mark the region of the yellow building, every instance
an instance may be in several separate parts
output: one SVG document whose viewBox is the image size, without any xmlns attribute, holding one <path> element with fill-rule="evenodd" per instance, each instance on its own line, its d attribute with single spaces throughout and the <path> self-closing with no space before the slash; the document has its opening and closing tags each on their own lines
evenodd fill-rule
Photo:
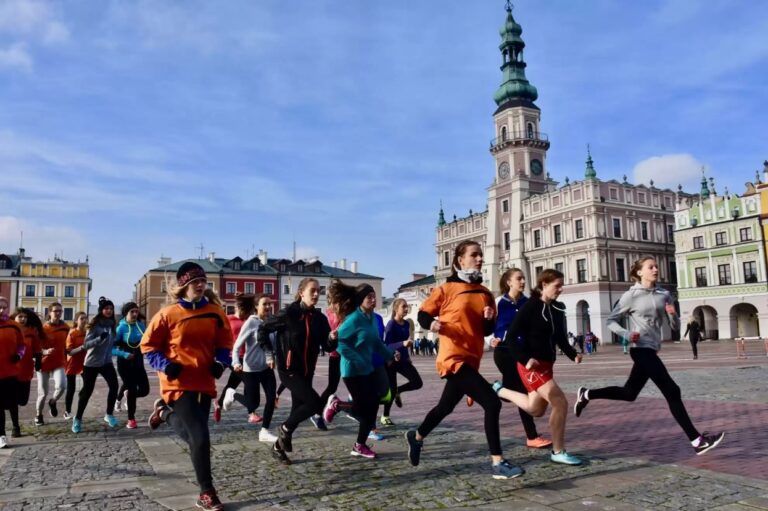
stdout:
<svg viewBox="0 0 768 511">
<path fill-rule="evenodd" d="M 89 264 L 87 258 L 85 262 L 72 262 L 63 260 L 57 257 L 48 261 L 33 261 L 32 258 L 24 257 L 20 262 L 18 271 L 17 300 L 18 307 L 25 307 L 33 309 L 44 317 L 51 303 L 58 302 L 62 304 L 64 310 L 63 319 L 67 321 L 72 321 L 76 312 L 87 312 L 92 281 L 89 276 Z"/>
</svg>

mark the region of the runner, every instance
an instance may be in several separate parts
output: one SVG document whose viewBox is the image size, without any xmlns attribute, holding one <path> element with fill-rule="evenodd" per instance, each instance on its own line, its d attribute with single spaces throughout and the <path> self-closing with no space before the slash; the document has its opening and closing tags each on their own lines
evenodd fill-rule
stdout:
<svg viewBox="0 0 768 511">
<path fill-rule="evenodd" d="M 42 358 L 38 369 L 36 365 L 38 385 L 38 393 L 36 403 L 36 413 L 35 426 L 44 426 L 43 414 L 43 408 L 49 393 L 50 379 L 54 379 L 54 392 L 52 398 L 47 401 L 50 411 L 50 415 L 55 418 L 58 414 L 57 403 L 66 391 L 66 377 L 65 373 L 66 357 L 66 341 L 70 328 L 66 322 L 62 321 L 63 307 L 59 302 L 50 303 L 48 310 L 49 318 L 44 327 L 45 336 L 42 340 Z"/>
<path fill-rule="evenodd" d="M 718 445 L 724 437 L 724 432 L 713 434 L 701 433 L 694 427 L 683 403 L 679 386 L 673 380 L 657 353 L 661 349 L 662 323 L 666 320 L 673 330 L 678 330 L 680 323 L 669 292 L 658 286 L 658 268 L 656 260 L 646 255 L 633 264 L 630 274 L 635 285 L 625 292 L 607 319 L 607 327 L 616 334 L 628 339 L 631 344 L 630 355 L 634 363 L 629 376 L 623 387 L 618 386 L 595 389 L 579 388 L 574 409 L 575 414 L 578 418 L 591 400 L 602 399 L 634 401 L 649 379 L 657 386 L 666 400 L 673 416 L 685 433 L 697 455 L 701 455 Z M 620 324 L 625 318 L 628 323 L 628 330 Z"/>
<path fill-rule="evenodd" d="M 697 345 L 701 338 L 701 327 L 696 319 L 692 316 L 686 327 L 686 330 L 683 337 L 689 336 L 689 339 L 691 346 L 693 354 L 693 359 L 697 360 L 698 356 L 698 352 Z"/>
<path fill-rule="evenodd" d="M 319 394 L 311 387 L 321 344 L 327 352 L 335 350 L 335 343 L 329 343 L 330 327 L 327 318 L 315 307 L 319 298 L 320 286 L 316 279 L 307 277 L 300 281 L 295 301 L 276 315 L 263 322 L 258 332 L 258 344 L 266 353 L 267 367 L 273 367 L 276 363 L 281 382 L 291 391 L 292 406 L 289 417 L 278 429 L 278 440 L 274 443 L 271 451 L 274 458 L 283 464 L 289 465 L 291 462 L 286 453 L 292 452 L 292 434 L 301 422 L 308 419 L 323 407 Z M 276 333 L 276 346 L 272 348 L 271 333 Z"/>
<path fill-rule="evenodd" d="M 140 347 L 141 340 L 146 327 L 144 322 L 145 318 L 140 312 L 138 305 L 134 302 L 128 302 L 123 305 L 121 312 L 122 318 L 116 330 L 115 353 L 118 357 L 117 364 L 117 370 L 123 383 L 118 392 L 115 410 L 121 410 L 123 397 L 127 395 L 126 400 L 128 419 L 126 427 L 130 429 L 137 429 L 137 423 L 135 419 L 136 405 L 136 400 L 149 394 L 150 387 L 148 378 L 144 365 L 144 360 Z"/>
<path fill-rule="evenodd" d="M 549 420 L 553 448 L 549 457 L 552 462 L 569 465 L 581 465 L 583 461 L 565 450 L 565 426 L 568 407 L 567 398 L 554 379 L 553 370 L 558 348 L 567 356 L 578 364 L 583 358 L 568 343 L 564 305 L 556 301 L 562 291 L 564 275 L 557 270 L 547 269 L 538 274 L 536 287 L 531 291 L 531 297 L 520 310 L 507 330 L 503 344 L 508 347 L 517 361 L 517 370 L 526 389 L 525 393 L 505 388 L 501 382 L 495 382 L 494 387 L 500 397 L 512 402 L 532 416 L 541 417 L 550 404 L 552 409 Z"/>
<path fill-rule="evenodd" d="M 522 338 L 510 339 L 514 345 L 510 347 L 504 343 L 507 330 L 520 310 L 529 299 L 523 294 L 526 283 L 525 275 L 519 268 L 510 268 L 504 272 L 500 280 L 500 287 L 502 294 L 497 303 L 498 311 L 498 317 L 491 345 L 494 349 L 494 362 L 502 376 L 502 383 L 504 387 L 522 393 L 528 393 L 517 370 L 517 361 L 514 356 L 513 352 L 516 347 L 524 342 Z M 546 448 L 552 446 L 552 441 L 539 435 L 533 417 L 521 408 L 517 409 L 526 434 L 526 445 L 530 448 Z"/>
<path fill-rule="evenodd" d="M 381 394 L 377 386 L 377 376 L 374 369 L 373 354 L 377 353 L 385 363 L 394 359 L 399 359 L 399 353 L 390 351 L 381 341 L 378 324 L 374 314 L 376 303 L 376 293 L 370 284 L 361 284 L 355 287 L 344 284 L 340 280 L 336 280 L 328 287 L 328 299 L 342 324 L 330 335 L 338 341 L 337 351 L 341 357 L 341 375 L 353 399 L 353 403 L 344 403 L 334 395 L 330 396 L 323 412 L 323 419 L 329 424 L 340 410 L 349 410 L 359 420 L 357 440 L 351 451 L 351 455 L 371 459 L 376 457 L 376 453 L 365 444 L 375 424 Z"/>
<path fill-rule="evenodd" d="M 501 403 L 490 385 L 479 373 L 480 361 L 484 351 L 484 336 L 492 334 L 495 324 L 495 302 L 489 290 L 482 285 L 482 271 L 483 253 L 478 243 L 473 241 L 463 241 L 456 247 L 452 265 L 452 272 L 446 283 L 433 290 L 430 296 L 422 305 L 418 315 L 418 321 L 422 327 L 440 335 L 440 346 L 436 362 L 438 373 L 446 382 L 440 401 L 427 415 L 419 427 L 406 433 L 409 462 L 415 466 L 419 464 L 423 440 L 442 420 L 450 414 L 465 394 L 473 398 L 484 410 L 485 433 L 492 460 L 492 477 L 499 479 L 515 478 L 525 473 L 521 467 L 513 465 L 503 458 L 500 441 L 499 422 Z"/>
<path fill-rule="evenodd" d="M 220 378 L 230 361 L 233 341 L 230 327 L 220 301 L 212 289 L 207 288 L 207 277 L 202 267 L 192 262 L 184 262 L 176 272 L 176 285 L 169 286 L 169 296 L 175 303 L 166 306 L 153 317 L 142 339 L 141 350 L 158 374 L 162 399 L 156 400 L 148 422 L 152 431 L 166 421 L 189 446 L 190 455 L 201 492 L 196 502 L 197 507 L 209 510 L 222 510 L 223 505 L 218 497 L 212 481 L 208 422 L 212 401 L 216 395 L 215 379 Z"/>
<path fill-rule="evenodd" d="M 328 382 L 326 388 L 320 396 L 321 403 L 327 403 L 329 397 L 337 391 L 339 383 L 341 379 L 340 364 L 341 359 L 337 351 L 333 351 L 328 354 Z M 318 430 L 327 431 L 327 427 L 321 414 L 317 413 L 309 419 Z M 326 313 L 331 331 L 337 330 L 340 322 L 334 312 L 329 308 Z M 284 388 L 282 383 L 277 391 L 278 397 Z"/>
<path fill-rule="evenodd" d="M 392 398 L 384 406 L 384 412 L 380 421 L 383 426 L 395 426 L 390 417 L 392 403 L 396 404 L 398 408 L 402 407 L 402 393 L 420 389 L 423 385 L 420 375 L 410 359 L 409 349 L 413 344 L 410 333 L 410 324 L 404 320 L 409 311 L 409 307 L 407 301 L 401 298 L 396 298 L 392 304 L 392 316 L 385 328 L 384 339 L 385 344 L 391 349 L 398 351 L 400 355 L 399 361 L 394 362 L 387 367 L 388 376 Z M 408 381 L 404 385 L 397 386 L 397 373 L 404 376 Z"/>
<path fill-rule="evenodd" d="M 75 317 L 75 327 L 70 330 L 66 342 L 67 359 L 65 369 L 67 384 L 67 388 L 65 398 L 65 407 L 64 418 L 68 419 L 72 418 L 72 405 L 76 389 L 76 375 L 82 375 L 83 371 L 86 352 L 81 350 L 73 355 L 71 351 L 84 345 L 86 333 L 87 315 L 83 312 L 78 312 Z"/>
<path fill-rule="evenodd" d="M 9 302 L 7 298 L 0 296 L 0 448 L 6 448 L 8 444 L 5 427 L 5 409 L 11 410 L 17 407 L 17 392 L 20 363 L 26 352 L 24 336 L 20 326 L 9 317 Z"/>
<path fill-rule="evenodd" d="M 237 293 L 235 299 L 235 315 L 227 315 L 234 340 L 238 338 L 244 323 L 254 312 L 256 303 L 255 295 L 251 294 L 241 294 Z M 218 398 L 214 403 L 214 408 L 213 417 L 215 422 L 220 422 L 223 403 L 225 397 L 228 389 L 237 389 L 242 380 L 241 373 L 233 371 L 230 366 L 230 371 L 228 379 Z M 244 345 L 239 354 L 242 359 L 244 352 Z"/>
<path fill-rule="evenodd" d="M 273 443 L 277 440 L 277 436 L 269 431 L 273 414 L 276 391 L 276 380 L 273 367 L 268 367 L 265 353 L 257 343 L 257 335 L 260 325 L 271 315 L 272 307 L 272 299 L 267 295 L 258 296 L 256 312 L 245 321 L 234 345 L 232 367 L 234 372 L 240 374 L 245 388 L 245 395 L 237 394 L 234 388 L 228 388 L 223 403 L 223 409 L 227 411 L 236 400 L 247 408 L 249 414 L 248 423 L 253 424 L 262 423 L 259 433 L 259 441 Z M 256 414 L 260 401 L 260 386 L 264 389 L 265 399 L 264 413 L 263 417 Z M 239 353 L 245 348 L 243 358 Z M 273 334 L 272 339 L 273 350 L 275 338 Z"/>
<path fill-rule="evenodd" d="M 44 336 L 43 323 L 33 309 L 21 308 L 14 315 L 13 319 L 19 324 L 24 336 L 25 352 L 19 363 L 19 373 L 16 386 L 17 398 L 16 406 L 9 408 L 13 426 L 11 436 L 15 438 L 22 436 L 18 412 L 19 407 L 26 406 L 29 400 L 32 378 L 34 374 L 35 357 L 40 357 L 41 347 L 41 340 Z"/>
<path fill-rule="evenodd" d="M 97 376 L 101 375 L 108 385 L 108 393 L 106 407 L 106 413 L 103 419 L 110 427 L 115 428 L 119 426 L 119 422 L 114 416 L 113 412 L 118 390 L 118 380 L 112 360 L 113 354 L 121 355 L 117 351 L 113 353 L 115 337 L 116 322 L 114 312 L 114 303 L 101 296 L 98 301 L 98 314 L 88 323 L 86 337 L 83 345 L 70 351 L 70 354 L 75 355 L 87 349 L 82 377 L 84 385 L 78 394 L 78 404 L 76 413 L 72 423 L 72 433 L 81 433 L 83 415 L 94 389 Z"/>
</svg>

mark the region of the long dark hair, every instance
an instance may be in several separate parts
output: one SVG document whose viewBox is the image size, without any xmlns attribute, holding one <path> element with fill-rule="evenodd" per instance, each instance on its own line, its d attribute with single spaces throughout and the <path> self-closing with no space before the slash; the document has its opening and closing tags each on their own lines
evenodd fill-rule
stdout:
<svg viewBox="0 0 768 511">
<path fill-rule="evenodd" d="M 15 320 L 18 315 L 23 314 L 27 317 L 26 326 L 28 328 L 32 328 L 37 331 L 38 337 L 41 340 L 45 339 L 46 337 L 42 321 L 35 311 L 29 308 L 18 308 L 14 313 L 11 318 Z"/>
<path fill-rule="evenodd" d="M 649 260 L 656 260 L 656 258 L 652 256 L 644 256 L 634 262 L 631 268 L 630 273 L 630 277 L 633 282 L 640 282 L 641 279 L 637 273 L 641 270 L 644 263 Z"/>
<path fill-rule="evenodd" d="M 531 295 L 536 297 L 541 298 L 543 288 L 545 285 L 555 281 L 558 279 L 564 279 L 564 274 L 558 270 L 552 269 L 546 269 L 538 274 L 537 279 L 537 283 L 535 287 L 531 289 Z"/>
<path fill-rule="evenodd" d="M 103 322 L 111 322 L 111 329 L 114 333 L 117 324 L 116 317 L 116 313 L 115 308 L 111 301 L 103 297 L 99 297 L 99 311 L 89 322 L 86 327 L 87 330 L 90 330 L 96 325 Z M 113 310 L 113 315 L 109 318 L 103 315 L 103 309 L 107 307 L 107 306 L 111 306 Z"/>
<path fill-rule="evenodd" d="M 502 295 L 507 295 L 510 290 L 508 282 L 511 277 L 516 273 L 522 273 L 521 269 L 514 267 L 510 268 L 503 273 L 500 278 L 500 287 Z"/>
<path fill-rule="evenodd" d="M 338 309 L 336 314 L 340 324 L 345 317 L 352 313 L 357 307 L 356 301 L 357 299 L 357 287 L 348 285 L 338 279 L 334 279 L 328 288 L 327 292 L 329 304 L 336 305 Z"/>
<path fill-rule="evenodd" d="M 457 277 L 457 269 L 460 268 L 459 258 L 464 255 L 467 250 L 470 246 L 476 246 L 482 251 L 480 243 L 476 241 L 470 240 L 466 240 L 459 243 L 455 249 L 451 267 L 451 277 Z"/>
</svg>

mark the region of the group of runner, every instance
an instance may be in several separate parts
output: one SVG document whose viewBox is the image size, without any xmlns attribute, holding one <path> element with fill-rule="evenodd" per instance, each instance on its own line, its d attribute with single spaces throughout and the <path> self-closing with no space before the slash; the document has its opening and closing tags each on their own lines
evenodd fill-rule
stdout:
<svg viewBox="0 0 768 511">
<path fill-rule="evenodd" d="M 168 292 L 173 302 L 158 312 L 146 326 L 136 303 L 124 304 L 119 324 L 111 301 L 100 298 L 97 315 L 89 321 L 83 312 L 76 315 L 73 329 L 61 321 L 62 305 L 51 304 L 45 325 L 31 309 L 19 309 L 9 318 L 8 300 L 0 296 L 0 447 L 6 447 L 5 410 L 10 410 L 13 437 L 21 434 L 17 408 L 28 402 L 33 371 L 37 372 L 38 389 L 35 425 L 44 425 L 43 410 L 47 403 L 51 417 L 58 416 L 57 402 L 66 392 L 64 418 L 72 418 L 72 432 L 81 432 L 82 417 L 100 374 L 109 388 L 104 419 L 111 428 L 120 425 L 113 411 L 126 408 L 129 428 L 136 428 L 136 399 L 149 395 L 149 386 L 143 357 L 158 374 L 161 399 L 155 400 L 148 423 L 152 430 L 167 422 L 188 445 L 200 492 L 196 505 L 204 509 L 223 509 L 212 483 L 208 421 L 213 406 L 216 421 L 238 401 L 247 409 L 249 424 L 260 424 L 258 440 L 269 443 L 275 461 L 290 466 L 294 431 L 307 420 L 323 431 L 342 410 L 360 424 L 350 454 L 368 459 L 377 457 L 366 441 L 375 437 L 378 408 L 384 405 L 381 426 L 392 426 L 391 405 L 402 406 L 402 394 L 422 388 L 422 378 L 409 359 L 410 336 L 407 301 L 396 299 L 387 326 L 375 312 L 376 294 L 370 285 L 351 286 L 336 280 L 328 289 L 329 309 L 325 315 L 316 307 L 321 289 L 315 278 L 302 279 L 294 302 L 274 314 L 270 296 L 238 296 L 235 315 L 227 316 L 217 295 L 208 286 L 204 269 L 192 261 L 181 265 Z M 491 459 L 491 475 L 499 480 L 522 476 L 524 469 L 503 458 L 498 423 L 503 400 L 517 405 L 530 448 L 550 448 L 551 462 L 578 466 L 584 461 L 564 449 L 568 400 L 555 380 L 553 369 L 558 349 L 577 364 L 582 358 L 568 343 L 564 305 L 557 300 L 563 288 L 563 273 L 550 269 L 540 272 L 529 298 L 523 294 L 526 284 L 522 270 L 512 268 L 501 279 L 502 296 L 497 301 L 482 283 L 483 252 L 477 242 L 467 241 L 456 246 L 450 278 L 431 293 L 418 312 L 418 324 L 440 336 L 440 347 L 436 362 L 438 374 L 445 381 L 442 396 L 416 429 L 405 432 L 409 463 L 418 466 L 425 437 L 464 399 L 483 408 L 485 433 Z M 636 284 L 623 295 L 607 320 L 609 329 L 628 341 L 634 366 L 624 386 L 595 389 L 579 388 L 573 410 L 578 418 L 592 399 L 634 400 L 649 378 L 658 386 L 697 455 L 717 446 L 724 434 L 701 434 L 691 423 L 678 388 L 658 356 L 663 322 L 679 329 L 679 321 L 669 293 L 657 285 L 658 267 L 652 257 L 643 257 L 635 263 L 630 274 Z M 270 429 L 278 394 L 275 372 L 292 397 L 290 413 L 274 432 Z M 488 336 L 502 380 L 491 384 L 478 372 Z M 330 353 L 328 385 L 321 395 L 314 389 L 313 380 L 320 350 Z M 549 407 L 551 440 L 539 435 L 533 417 L 542 416 Z M 230 367 L 230 378 L 217 401 L 216 381 Z M 75 415 L 71 414 L 77 373 L 83 378 Z M 351 398 L 343 401 L 335 394 L 342 378 Z M 258 414 L 261 389 L 266 397 L 262 416 Z M 245 385 L 242 395 L 236 391 L 241 381 Z M 408 381 L 398 386 L 398 373 Z M 54 380 L 54 391 L 49 399 L 50 381 Z M 112 356 L 118 359 L 116 374 Z"/>
</svg>

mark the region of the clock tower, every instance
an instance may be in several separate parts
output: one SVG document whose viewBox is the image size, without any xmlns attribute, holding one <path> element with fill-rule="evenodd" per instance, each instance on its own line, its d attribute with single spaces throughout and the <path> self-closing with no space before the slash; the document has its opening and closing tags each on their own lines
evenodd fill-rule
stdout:
<svg viewBox="0 0 768 511">
<path fill-rule="evenodd" d="M 507 0 L 505 24 L 500 29 L 501 42 L 499 46 L 502 59 L 502 83 L 494 95 L 497 108 L 494 114 L 494 130 L 495 136 L 490 145 L 490 152 L 494 159 L 494 180 L 488 191 L 488 229 L 485 252 L 487 276 L 494 292 L 498 292 L 500 274 L 510 267 L 522 268 L 531 284 L 523 256 L 523 235 L 521 225 L 522 201 L 531 195 L 548 191 L 553 184 L 547 176 L 546 155 L 550 145 L 547 137 L 540 129 L 540 109 L 533 103 L 538 97 L 537 89 L 527 81 L 525 73 L 526 64 L 523 55 L 525 44 L 521 38 L 522 28 L 513 17 L 511 4 Z"/>
</svg>

